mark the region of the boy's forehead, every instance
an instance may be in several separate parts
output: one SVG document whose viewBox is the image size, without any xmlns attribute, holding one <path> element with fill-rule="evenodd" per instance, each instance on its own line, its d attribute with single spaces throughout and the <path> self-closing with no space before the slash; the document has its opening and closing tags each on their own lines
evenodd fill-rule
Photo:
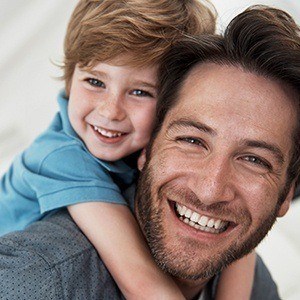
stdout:
<svg viewBox="0 0 300 300">
<path fill-rule="evenodd" d="M 157 97 L 157 91 L 158 85 L 157 81 L 158 75 L 158 66 L 155 65 L 153 66 L 136 67 L 128 65 L 123 65 L 115 64 L 113 60 L 108 62 L 99 62 L 92 65 L 84 66 L 77 65 L 74 72 L 75 77 L 79 76 L 94 76 L 101 80 L 109 80 L 105 83 L 112 82 L 121 84 L 134 84 L 139 85 L 150 88 L 155 90 L 155 94 Z"/>
<path fill-rule="evenodd" d="M 78 63 L 79 68 L 86 71 L 90 71 L 97 67 L 100 63 L 103 63 L 116 66 L 121 66 L 119 67 L 126 66 L 140 68 L 146 67 L 150 67 L 150 68 L 159 66 L 159 61 L 147 62 L 141 62 L 136 60 L 134 55 L 130 53 L 127 53 L 113 57 L 110 58 L 104 61 L 96 58 L 92 59 L 88 64 Z"/>
</svg>

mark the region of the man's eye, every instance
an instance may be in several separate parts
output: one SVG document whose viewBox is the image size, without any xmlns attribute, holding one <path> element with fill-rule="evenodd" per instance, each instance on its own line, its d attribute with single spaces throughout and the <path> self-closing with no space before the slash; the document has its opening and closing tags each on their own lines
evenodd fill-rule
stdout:
<svg viewBox="0 0 300 300">
<path fill-rule="evenodd" d="M 180 137 L 176 139 L 178 140 L 176 141 L 178 141 L 190 144 L 197 146 L 202 146 L 202 147 L 206 148 L 205 144 L 204 143 L 201 139 L 190 137 Z"/>
<path fill-rule="evenodd" d="M 272 170 L 272 168 L 271 164 L 262 159 L 259 158 L 255 156 L 246 156 L 243 158 L 246 162 L 247 161 L 260 167 L 267 168 L 265 169 Z"/>
<path fill-rule="evenodd" d="M 97 79 L 93 78 L 89 78 L 86 80 L 91 86 L 96 87 L 98 87 L 105 88 L 105 84 L 101 81 Z"/>
<path fill-rule="evenodd" d="M 137 89 L 135 90 L 134 90 L 130 93 L 133 95 L 141 97 L 152 97 L 153 99 L 153 95 L 149 92 L 142 90 Z"/>
</svg>

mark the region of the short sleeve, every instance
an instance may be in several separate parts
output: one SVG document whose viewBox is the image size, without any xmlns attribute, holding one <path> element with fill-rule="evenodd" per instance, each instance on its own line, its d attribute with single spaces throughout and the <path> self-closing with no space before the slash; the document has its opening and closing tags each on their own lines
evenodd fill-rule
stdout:
<svg viewBox="0 0 300 300">
<path fill-rule="evenodd" d="M 95 159 L 78 145 L 69 145 L 55 150 L 45 157 L 41 163 L 38 172 L 33 172 L 26 170 L 23 175 L 24 179 L 35 193 L 39 203 L 41 213 L 78 203 L 95 201 L 99 201 L 126 205 L 127 204 L 123 197 L 119 188 L 113 181 L 109 172 Z"/>
</svg>

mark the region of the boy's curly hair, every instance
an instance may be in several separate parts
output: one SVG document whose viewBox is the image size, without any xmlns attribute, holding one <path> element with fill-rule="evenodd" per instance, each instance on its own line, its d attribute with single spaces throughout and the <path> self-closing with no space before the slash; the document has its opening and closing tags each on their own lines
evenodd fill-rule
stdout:
<svg viewBox="0 0 300 300">
<path fill-rule="evenodd" d="M 71 81 L 76 64 L 78 63 L 80 67 L 88 67 L 93 66 L 98 62 L 111 60 L 118 56 L 130 53 L 130 60 L 121 62 L 136 66 L 140 66 L 160 63 L 162 57 L 169 49 L 173 42 L 186 35 L 195 35 L 205 33 L 213 33 L 215 29 L 216 12 L 208 1 L 187 0 L 81 0 L 75 8 L 68 25 L 64 45 L 64 52 L 65 56 L 63 65 L 66 94 L 69 95 Z"/>
</svg>

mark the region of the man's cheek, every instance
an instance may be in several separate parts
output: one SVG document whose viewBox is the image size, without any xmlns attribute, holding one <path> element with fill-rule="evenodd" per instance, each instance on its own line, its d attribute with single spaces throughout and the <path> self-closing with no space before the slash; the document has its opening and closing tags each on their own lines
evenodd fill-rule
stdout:
<svg viewBox="0 0 300 300">
<path fill-rule="evenodd" d="M 252 184 L 251 186 L 251 190 L 249 189 L 245 189 L 245 193 L 248 195 L 252 195 L 252 197 L 247 197 L 251 200 L 247 202 L 247 207 L 253 216 L 259 216 L 263 218 L 267 217 L 271 212 L 273 212 L 277 204 L 279 195 L 278 194 L 275 189 L 271 189 L 266 186 L 266 184 L 255 184 L 257 185 Z"/>
<path fill-rule="evenodd" d="M 156 178 L 160 179 L 161 183 L 166 182 L 168 182 L 179 177 L 180 177 L 184 178 L 189 171 L 191 167 L 187 161 L 187 160 L 182 157 L 182 156 L 170 151 L 166 151 L 166 152 L 160 155 L 156 155 L 154 156 L 152 161 L 151 166 L 156 172 Z"/>
</svg>

